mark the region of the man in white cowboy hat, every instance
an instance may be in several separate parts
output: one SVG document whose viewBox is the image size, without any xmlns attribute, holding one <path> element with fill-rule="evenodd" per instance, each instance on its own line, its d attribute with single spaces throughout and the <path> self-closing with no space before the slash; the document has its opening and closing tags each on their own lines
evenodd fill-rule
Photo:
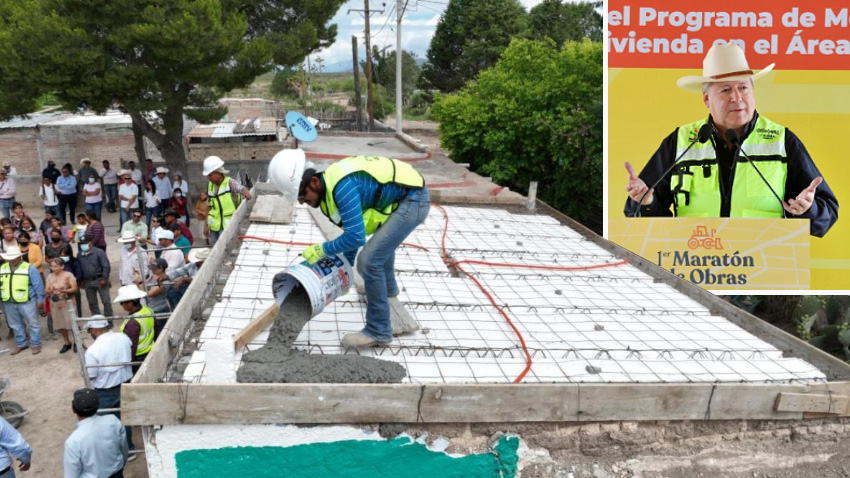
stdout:
<svg viewBox="0 0 850 478">
<path fill-rule="evenodd" d="M 198 271 L 210 254 L 210 248 L 200 248 L 196 249 L 191 249 L 188 255 L 188 263 L 180 268 L 166 270 L 166 276 L 167 280 L 172 282 L 171 287 L 168 289 L 167 296 L 172 309 L 176 307 L 191 282 Z"/>
<path fill-rule="evenodd" d="M 203 231 L 205 236 L 210 236 L 210 245 L 214 245 L 217 240 L 241 202 L 242 198 L 248 200 L 252 198 L 250 191 L 236 180 L 226 175 L 229 171 L 224 168 L 224 161 L 215 155 L 205 158 L 203 165 L 203 175 L 208 178 L 206 197 L 209 202 L 209 210 L 206 223 Z"/>
<path fill-rule="evenodd" d="M 147 305 L 142 305 L 141 300 L 147 296 L 146 292 L 140 289 L 135 284 L 120 287 L 117 296 L 113 302 L 120 304 L 123 309 L 131 318 L 125 319 L 119 327 L 119 331 L 127 335 L 131 342 L 131 349 L 133 361 L 140 362 L 144 360 L 153 347 L 155 336 L 154 312 Z M 135 364 L 132 368 L 133 373 L 137 372 L 140 366 Z"/>
<path fill-rule="evenodd" d="M 156 167 L 156 174 L 150 179 L 153 181 L 155 188 L 155 192 L 162 202 L 154 208 L 154 215 L 160 215 L 165 208 L 168 198 L 170 198 L 172 194 L 172 187 L 171 182 L 167 175 L 168 169 L 164 167 Z"/>
<path fill-rule="evenodd" d="M 9 325 L 13 332 L 16 346 L 9 355 L 16 355 L 30 346 L 33 355 L 40 353 L 42 341 L 39 313 L 44 311 L 44 286 L 37 268 L 22 260 L 22 253 L 17 246 L 12 246 L 0 255 L 5 262 L 0 267 L 0 296 Z M 26 342 L 29 335 L 29 344 Z"/>
<path fill-rule="evenodd" d="M 762 218 L 809 218 L 811 235 L 822 237 L 837 220 L 838 202 L 798 137 L 788 129 L 759 114 L 755 108 L 754 81 L 772 71 L 774 63 L 755 74 L 749 66 L 742 50 L 735 42 L 713 45 L 703 61 L 703 76 L 687 76 L 679 79 L 676 84 L 686 91 L 702 93 L 703 104 L 711 111 L 709 117 L 679 127 L 667 137 L 638 176 L 629 162 L 625 163 L 629 178 L 626 189 L 629 196 L 624 211 L 627 216 L 725 217 Z M 690 150 L 679 160 L 669 176 L 662 175 L 690 145 Z M 701 128 L 710 133 L 705 143 L 697 141 Z M 660 180 L 653 190 L 646 186 Z"/>
<path fill-rule="evenodd" d="M 121 286 L 134 284 L 133 272 L 143 272 L 144 259 L 140 259 L 139 249 L 137 245 L 143 240 L 136 236 L 132 230 L 124 230 L 116 241 L 122 244 L 120 253 L 119 272 L 119 282 Z"/>
<path fill-rule="evenodd" d="M 17 171 L 15 167 L 11 166 L 11 165 L 9 161 L 4 161 L 3 164 L 3 169 L 9 177 L 10 176 L 17 176 Z"/>
</svg>

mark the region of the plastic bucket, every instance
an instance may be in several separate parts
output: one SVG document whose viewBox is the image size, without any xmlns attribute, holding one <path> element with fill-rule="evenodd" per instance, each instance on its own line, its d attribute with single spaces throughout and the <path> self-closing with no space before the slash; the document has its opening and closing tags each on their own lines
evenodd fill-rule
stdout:
<svg viewBox="0 0 850 478">
<path fill-rule="evenodd" d="M 347 293 L 353 279 L 352 267 L 342 255 L 324 257 L 312 265 L 305 261 L 291 266 L 275 275 L 272 285 L 274 296 L 278 305 L 282 305 L 286 297 L 291 293 L 295 286 L 300 284 L 309 296 L 312 307 L 312 317 L 318 314 L 329 304 L 339 297 Z"/>
</svg>

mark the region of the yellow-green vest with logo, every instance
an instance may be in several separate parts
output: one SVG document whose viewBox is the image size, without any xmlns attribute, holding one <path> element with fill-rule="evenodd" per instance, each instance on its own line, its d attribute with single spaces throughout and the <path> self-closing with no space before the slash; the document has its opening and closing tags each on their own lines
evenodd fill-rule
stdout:
<svg viewBox="0 0 850 478">
<path fill-rule="evenodd" d="M 120 326 L 120 331 L 123 332 L 129 320 L 136 320 L 140 327 L 139 339 L 136 352 L 136 356 L 142 356 L 149 353 L 152 349 L 154 342 L 154 312 L 148 306 L 143 306 L 140 310 L 132 315 L 133 319 L 125 319 Z"/>
<path fill-rule="evenodd" d="M 697 141 L 679 162 L 671 177 L 671 185 L 677 217 L 719 217 L 721 209 L 720 170 L 714 146 L 709 141 L 702 144 Z M 752 131 L 744 141 L 742 147 L 780 198 L 784 198 L 785 186 L 787 175 L 787 155 L 785 147 L 785 128 L 769 120 L 763 116 L 759 116 Z M 729 217 L 754 218 L 781 218 L 784 210 L 751 164 L 747 164 L 743 154 L 739 153 L 739 159 L 733 166 L 734 176 L 731 194 L 731 205 Z M 699 129 L 708 120 L 701 120 L 678 128 L 676 158 L 682 153 L 696 136 Z"/>
<path fill-rule="evenodd" d="M 22 261 L 13 273 L 8 262 L 3 264 L 0 268 L 0 287 L 2 290 L 2 301 L 6 302 L 11 301 L 18 303 L 25 303 L 29 301 L 29 265 L 26 261 Z"/>
<path fill-rule="evenodd" d="M 215 192 L 216 185 L 212 182 L 208 182 L 209 209 L 207 222 L 211 231 L 220 231 L 224 229 L 241 202 L 241 192 L 237 191 L 231 191 L 230 186 L 231 178 L 225 176 L 218 188 L 218 193 Z"/>
<path fill-rule="evenodd" d="M 342 228 L 342 221 L 334 197 L 334 190 L 340 180 L 349 175 L 362 171 L 370 175 L 382 186 L 389 184 L 394 184 L 413 189 L 420 189 L 424 187 L 424 179 L 413 167 L 406 163 L 391 158 L 372 156 L 358 156 L 346 158 L 330 166 L 322 173 L 325 185 L 326 195 L 320 204 L 323 214 L 338 226 Z M 373 234 L 388 218 L 391 213 L 398 207 L 398 203 L 393 203 L 381 210 L 371 209 L 363 210 L 363 217 L 366 235 Z M 377 201 L 381 194 L 376 194 Z"/>
</svg>

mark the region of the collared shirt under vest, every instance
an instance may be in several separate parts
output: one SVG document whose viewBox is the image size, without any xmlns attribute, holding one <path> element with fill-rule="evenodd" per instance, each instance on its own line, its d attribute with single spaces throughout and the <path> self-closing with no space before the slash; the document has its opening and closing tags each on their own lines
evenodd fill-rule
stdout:
<svg viewBox="0 0 850 478">
<path fill-rule="evenodd" d="M 422 189 L 425 184 L 423 177 L 410 165 L 401 161 L 389 158 L 373 156 L 359 156 L 346 158 L 328 167 L 322 174 L 325 187 L 325 197 L 320 203 L 320 208 L 324 215 L 337 225 L 342 228 L 342 221 L 334 196 L 336 186 L 345 177 L 358 172 L 365 172 L 374 178 L 381 188 L 389 184 L 393 184 L 410 189 Z M 391 213 L 398 207 L 398 202 L 394 202 L 380 209 L 370 208 L 363 211 L 363 218 L 366 235 L 373 234 L 388 218 Z M 374 195 L 377 201 L 381 196 L 380 189 Z"/>
<path fill-rule="evenodd" d="M 771 191 L 770 186 L 780 198 L 784 197 L 787 172 L 787 157 L 785 145 L 785 128 L 762 116 L 758 116 L 752 131 L 744 139 L 742 148 L 770 185 L 765 184 L 753 167 L 747 164 L 742 153 L 732 160 L 729 179 L 720 177 L 722 170 L 719 163 L 716 147 L 711 142 L 701 143 L 695 142 L 672 172 L 671 185 L 677 217 L 720 217 L 724 199 L 730 206 L 728 217 L 755 218 L 782 218 L 783 208 Z M 678 128 L 676 156 L 690 146 L 700 127 L 708 121 L 704 119 Z"/>
<path fill-rule="evenodd" d="M 125 319 L 120 326 L 120 331 L 123 333 L 126 326 L 130 320 L 134 320 L 139 324 L 140 330 L 135 356 L 144 356 L 150 352 L 154 343 L 154 313 L 148 306 L 143 306 L 140 310 L 131 315 L 132 319 Z"/>
<path fill-rule="evenodd" d="M 209 211 L 207 221 L 209 227 L 211 231 L 221 231 L 225 228 L 241 202 L 241 191 L 231 189 L 231 182 L 238 184 L 226 175 L 216 189 L 216 185 L 211 181 L 208 182 Z"/>
<path fill-rule="evenodd" d="M 16 269 L 12 271 L 9 263 L 7 262 L 0 266 L 0 289 L 2 289 L 2 299 L 4 302 L 13 301 L 17 303 L 25 303 L 29 301 L 29 264 L 25 261 L 21 261 Z"/>
</svg>

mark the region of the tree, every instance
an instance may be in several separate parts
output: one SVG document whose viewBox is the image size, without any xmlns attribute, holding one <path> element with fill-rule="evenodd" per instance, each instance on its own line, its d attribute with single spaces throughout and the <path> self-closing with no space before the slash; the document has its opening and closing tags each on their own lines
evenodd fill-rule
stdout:
<svg viewBox="0 0 850 478">
<path fill-rule="evenodd" d="M 227 112 L 216 101 L 229 90 L 249 85 L 255 77 L 273 69 L 275 65 L 295 65 L 310 51 L 330 45 L 336 36 L 336 25 L 325 26 L 343 1 L 339 0 L 100 0 L 0 0 L 0 77 L 3 81 L 3 92 L 0 96 L 0 117 L 30 113 L 34 105 L 32 98 L 46 92 L 54 93 L 66 108 L 102 112 L 118 104 L 131 116 L 134 129 L 153 142 L 172 169 L 184 169 L 183 127 L 184 115 L 201 122 L 212 122 Z"/>
<path fill-rule="evenodd" d="M 558 46 L 563 45 L 565 41 L 580 41 L 587 38 L 593 41 L 602 42 L 603 21 L 602 16 L 596 9 L 601 6 L 601 2 L 590 2 L 574 3 L 564 0 L 546 0 L 531 9 L 529 16 L 529 37 L 533 39 L 542 39 L 547 37 L 553 39 Z"/>
<path fill-rule="evenodd" d="M 296 68 L 290 66 L 286 66 L 276 72 L 271 84 L 270 89 L 271 94 L 275 97 L 291 96 L 296 97 L 300 94 L 297 84 L 296 76 L 299 70 Z"/>
<path fill-rule="evenodd" d="M 601 233 L 602 198 L 603 104 L 602 43 L 568 42 L 559 50 L 552 40 L 536 41 L 518 39 L 513 41 L 495 66 L 481 72 L 477 80 L 456 94 L 438 95 L 430 115 L 438 121 L 441 142 L 455 162 L 470 163 L 472 169 L 490 176 L 495 182 L 525 192 L 530 181 L 539 181 L 538 196 L 561 211 Z"/>
<path fill-rule="evenodd" d="M 446 9 L 436 28 L 435 33 L 426 55 L 427 63 L 423 66 L 420 85 L 426 89 L 437 89 L 443 92 L 452 92 L 458 90 L 468 81 L 476 78 L 478 72 L 494 65 L 513 37 L 526 33 L 527 13 L 518 0 L 450 0 Z"/>
<path fill-rule="evenodd" d="M 390 96 L 394 97 L 396 89 L 396 51 L 392 51 L 384 55 L 377 47 L 373 46 L 373 58 L 375 62 L 374 72 L 375 78 L 375 82 L 385 87 Z M 403 51 L 402 58 L 402 93 L 403 101 L 407 100 L 415 89 L 420 73 L 420 68 L 416 61 L 416 55 L 408 51 Z"/>
</svg>

